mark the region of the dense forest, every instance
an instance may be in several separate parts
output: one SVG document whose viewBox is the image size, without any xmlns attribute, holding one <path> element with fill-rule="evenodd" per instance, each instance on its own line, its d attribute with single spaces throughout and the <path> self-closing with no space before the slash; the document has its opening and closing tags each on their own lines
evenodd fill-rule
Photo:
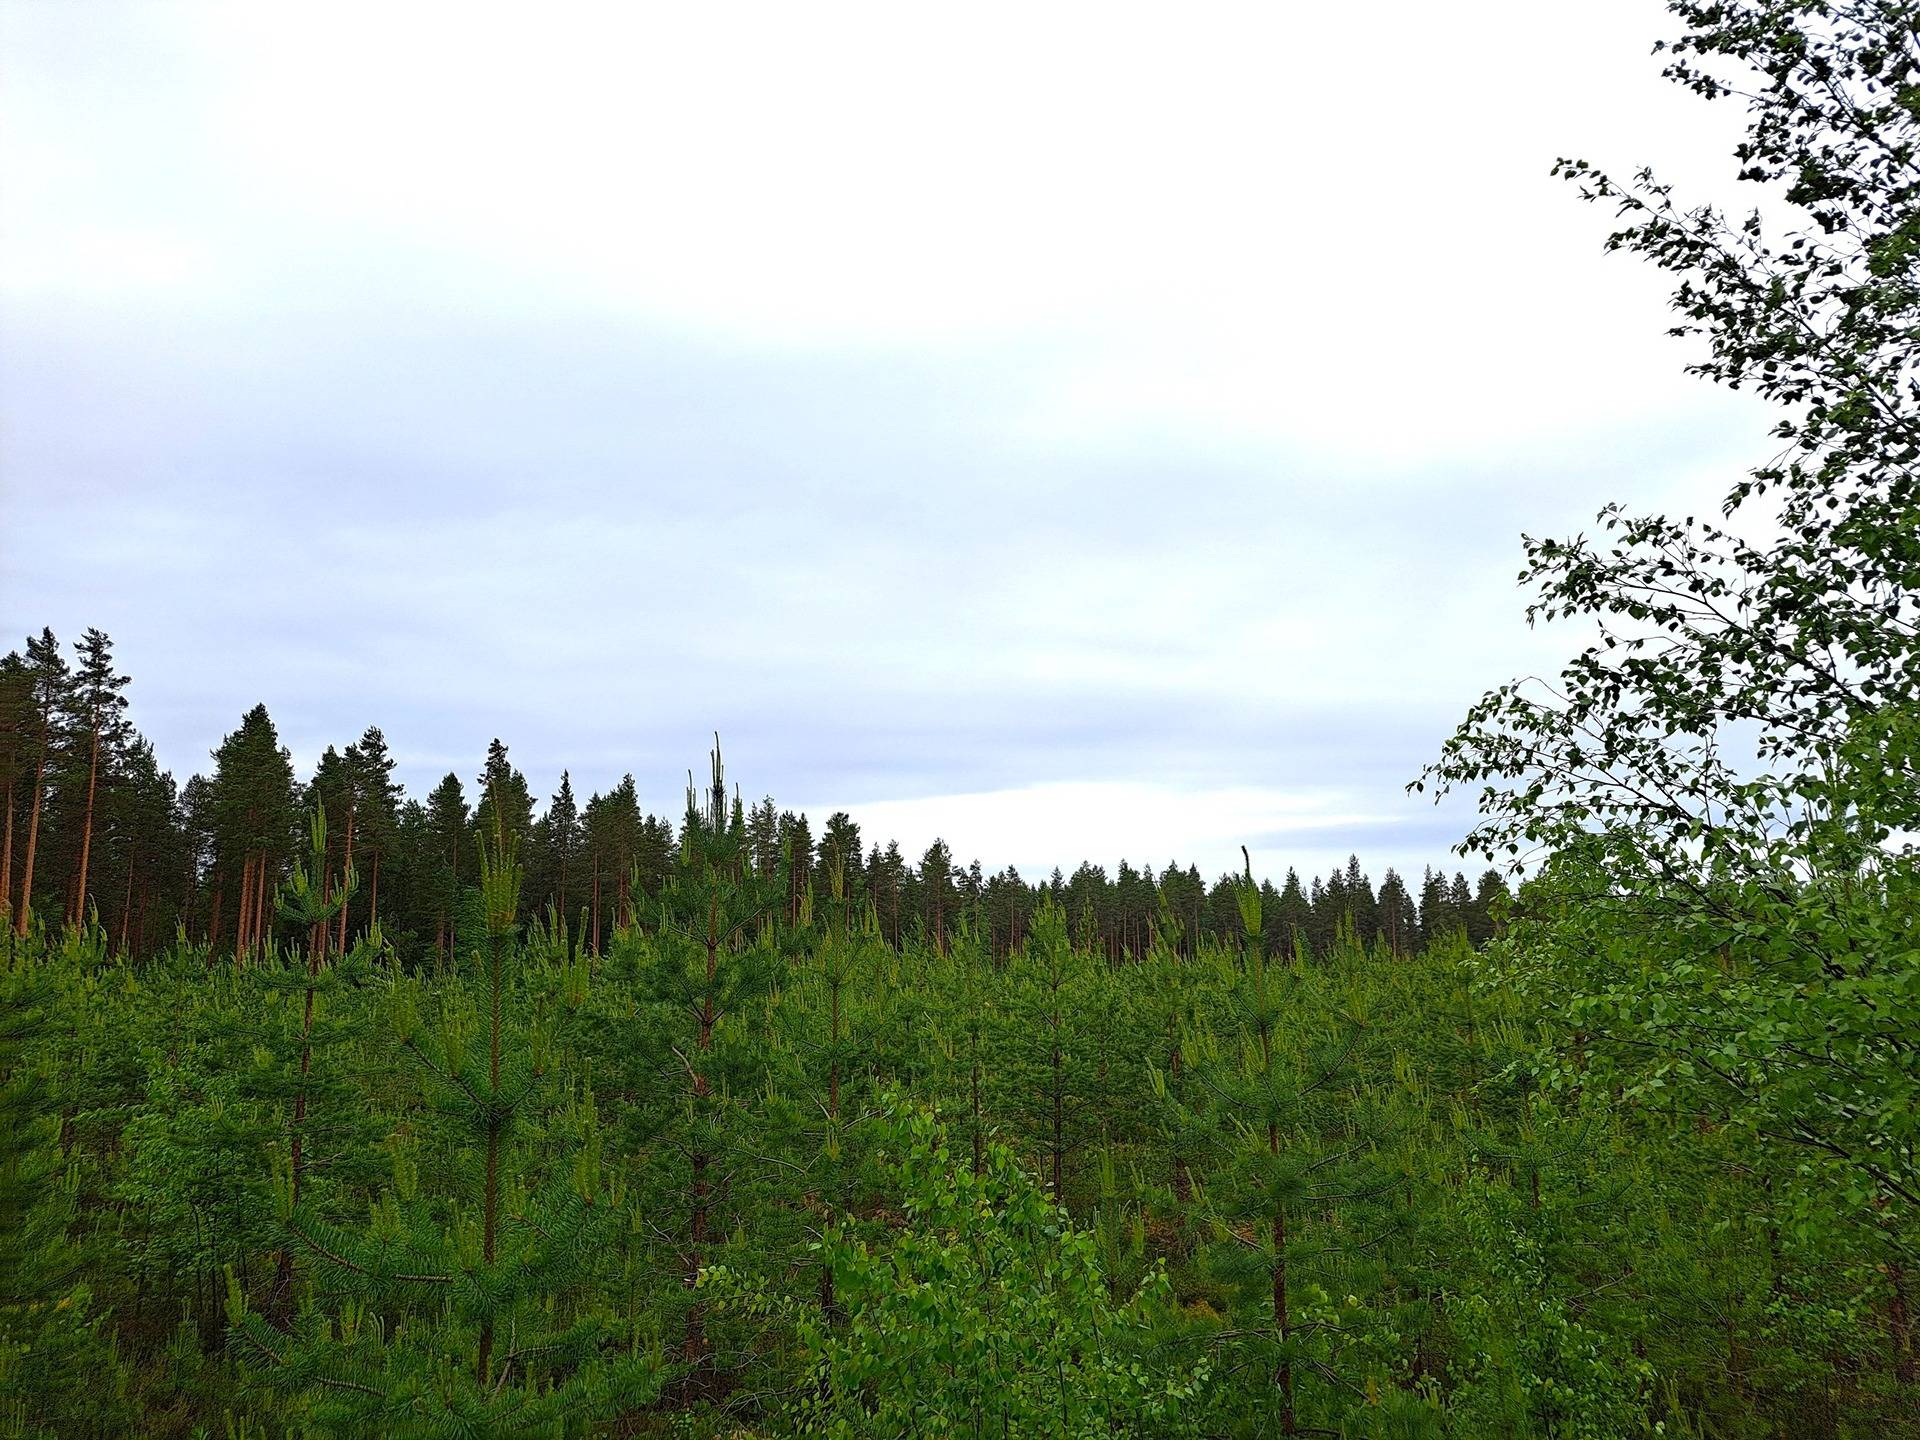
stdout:
<svg viewBox="0 0 1920 1440">
<path fill-rule="evenodd" d="M 273 900 L 304 854 L 312 815 L 330 818 L 325 875 L 358 877 L 336 919 L 336 949 L 377 924 L 384 944 L 408 963 L 443 958 L 453 949 L 462 893 L 475 881 L 474 848 L 497 824 L 516 845 L 525 874 L 520 916 L 561 922 L 595 956 L 659 894 L 677 867 L 684 819 L 644 813 L 633 776 L 580 804 L 567 772 L 539 814 L 529 783 L 496 739 L 470 788 L 449 772 L 422 801 L 405 795 L 383 731 L 370 726 L 356 742 L 328 749 L 302 781 L 264 706 L 255 706 L 212 753 L 213 769 L 178 786 L 128 719 L 128 677 L 117 674 L 109 637 L 89 629 L 68 662 L 50 630 L 0 659 L 0 776 L 8 806 L 0 839 L 1 905 L 21 937 L 31 917 L 99 926 L 112 953 L 140 959 L 184 939 L 230 955 L 260 950 L 283 936 Z M 770 796 L 749 807 L 702 784 L 700 807 L 718 806 L 756 875 L 789 877 L 784 920 L 795 923 L 808 894 L 825 895 L 835 866 L 855 904 L 871 904 L 880 931 L 895 950 L 916 939 L 942 949 L 960 927 L 973 927 L 999 958 L 1020 946 L 1044 897 L 1067 912 L 1075 942 L 1115 959 L 1143 955 L 1162 914 L 1177 916 L 1189 941 L 1230 939 L 1239 925 L 1232 875 L 1205 880 L 1194 865 L 1106 869 L 1090 862 L 1031 884 L 1010 867 L 986 876 L 978 859 L 963 867 L 938 839 L 912 864 L 893 840 L 864 849 L 859 827 L 844 811 L 828 816 L 816 841 L 809 816 L 780 809 Z M 1303 884 L 1296 872 L 1261 887 L 1272 918 L 1269 953 L 1327 953 L 1345 925 L 1364 946 L 1379 939 L 1401 954 L 1459 927 L 1477 943 L 1492 933 L 1491 907 L 1508 889 L 1495 869 L 1470 887 L 1464 874 L 1427 869 L 1415 892 L 1389 867 L 1377 889 L 1354 856 L 1345 868 Z"/>
<path fill-rule="evenodd" d="M 1577 651 L 1556 674 L 1487 691 L 1409 789 L 1478 801 L 1459 853 L 1495 870 L 1370 878 L 1357 860 L 1321 879 L 1085 866 L 1041 881 L 863 837 L 845 813 L 812 822 L 730 787 L 717 744 L 676 816 L 644 814 L 632 779 L 581 803 L 565 774 L 544 806 L 497 741 L 473 776 L 406 797 L 380 730 L 328 751 L 302 778 L 261 706 L 178 788 L 133 726 L 108 637 L 90 630 L 69 653 L 45 630 L 0 664 L 0 874 L 0 1437 L 1045 1436 L 1786 1440 L 1920 1435 L 1920 78 L 1920 24 L 1907 0 L 1672 0 L 1667 77 L 1746 113 L 1738 177 L 1766 189 L 1765 214 L 1683 205 L 1650 170 L 1625 179 L 1568 159 L 1556 171 L 1614 218 L 1608 245 L 1666 273 L 1691 372 L 1775 405 L 1774 458 L 1732 481 L 1711 519 L 1602 510 L 1593 536 L 1524 540 L 1528 620 L 1580 625 Z"/>
</svg>

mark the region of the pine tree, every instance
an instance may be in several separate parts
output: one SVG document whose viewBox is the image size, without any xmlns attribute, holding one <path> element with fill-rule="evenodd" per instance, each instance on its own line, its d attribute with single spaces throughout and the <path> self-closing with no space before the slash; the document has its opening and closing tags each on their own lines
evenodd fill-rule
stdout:
<svg viewBox="0 0 1920 1440">
<path fill-rule="evenodd" d="M 425 849 L 420 880 L 434 930 L 436 958 L 453 953 L 456 945 L 455 924 L 461 892 L 461 853 L 467 848 L 471 820 L 462 785 L 456 774 L 449 772 L 427 796 L 421 836 Z"/>
<path fill-rule="evenodd" d="M 563 770 L 559 786 L 535 829 L 532 850 L 535 857 L 533 890 L 562 922 L 570 918 L 571 882 L 575 879 L 583 846 L 582 823 L 568 772 Z"/>
<path fill-rule="evenodd" d="M 1389 866 L 1381 885 L 1378 900 L 1381 936 L 1392 955 L 1401 956 L 1411 954 L 1418 944 L 1419 921 L 1413 900 L 1395 870 Z"/>
<path fill-rule="evenodd" d="M 29 809 L 19 903 L 14 913 L 16 935 L 26 936 L 33 905 L 33 886 L 48 768 L 54 757 L 60 719 L 68 703 L 71 677 L 52 630 L 44 628 L 40 636 L 27 638 L 24 666 L 26 675 L 26 752 L 30 759 Z"/>
<path fill-rule="evenodd" d="M 281 917 L 302 940 L 304 974 L 300 978 L 300 1016 L 295 1074 L 289 1124 L 288 1209 L 298 1215 L 309 1160 L 308 1143 L 309 1111 L 312 1100 L 316 1005 L 329 965 L 334 919 L 344 912 L 356 880 L 350 867 L 336 873 L 331 866 L 324 804 L 315 804 L 310 817 L 309 842 L 305 864 L 295 864 L 288 883 L 276 893 L 276 906 Z M 277 1257 L 275 1282 L 267 1314 L 283 1326 L 292 1309 L 292 1253 L 283 1247 Z"/>
<path fill-rule="evenodd" d="M 1476 945 L 1482 945 L 1499 932 L 1501 921 L 1512 898 L 1504 878 L 1498 870 L 1490 868 L 1482 874 L 1476 887 L 1467 925 L 1468 939 Z"/>
<path fill-rule="evenodd" d="M 0 657 L 0 924 L 10 925 L 13 907 L 13 875 L 16 793 L 25 776 L 31 724 L 30 679 L 26 664 L 17 651 Z"/>
<path fill-rule="evenodd" d="M 708 1334 L 706 1301 L 694 1291 L 700 1271 L 729 1240 L 728 1215 L 743 1198 L 735 1188 L 751 1183 L 750 1098 L 763 1090 L 769 1057 L 763 1040 L 745 1028 L 778 986 L 786 960 L 773 926 L 790 893 L 786 875 L 756 875 L 743 827 L 732 824 L 717 741 L 710 786 L 697 792 L 690 780 L 676 868 L 653 910 L 652 925 L 619 930 L 607 963 L 608 976 L 646 999 L 646 1007 L 638 1017 L 627 1002 L 602 1016 L 597 1052 L 608 1069 L 636 1092 L 656 1097 L 637 1141 L 652 1155 L 653 1228 L 669 1233 L 684 1296 L 677 1315 L 683 1401 L 713 1396 L 728 1380 Z"/>
<path fill-rule="evenodd" d="M 511 765 L 507 746 L 497 737 L 489 743 L 486 759 L 476 786 L 477 802 L 473 820 L 473 833 L 476 838 L 467 843 L 485 843 L 498 825 L 521 849 L 526 846 L 532 829 L 534 806 L 532 794 L 524 775 Z"/>
<path fill-rule="evenodd" d="M 278 744 L 278 736 L 264 705 L 257 705 L 244 716 L 240 728 L 228 735 L 214 753 L 215 767 L 209 794 L 218 866 L 235 887 L 234 953 L 244 956 L 262 948 L 272 936 L 271 897 L 290 849 L 295 820 L 295 788 L 290 754 Z M 216 943 L 220 918 L 215 917 Z"/>
<path fill-rule="evenodd" d="M 90 898 L 89 883 L 97 805 L 103 770 L 110 786 L 117 775 L 117 765 L 129 734 L 123 713 L 128 703 L 123 693 L 130 678 L 115 672 L 110 639 L 100 630 L 89 627 L 75 647 L 79 662 L 72 681 L 69 724 L 77 748 L 84 748 L 87 774 L 78 866 L 69 917 L 78 922 L 88 911 Z"/>
<path fill-rule="evenodd" d="M 368 726 L 357 743 L 347 750 L 347 759 L 352 775 L 352 789 L 355 800 L 360 850 L 368 880 L 367 926 L 377 928 L 379 921 L 379 892 L 382 864 L 392 853 L 398 841 L 398 814 L 404 799 L 403 789 L 394 779 L 395 764 L 382 731 L 376 726 Z"/>
<path fill-rule="evenodd" d="M 1429 867 L 1424 870 L 1419 903 L 1420 934 L 1423 946 L 1432 948 L 1453 932 L 1461 928 L 1462 918 L 1455 912 L 1444 875 Z"/>
<path fill-rule="evenodd" d="M 782 811 L 777 826 L 778 845 L 781 857 L 780 870 L 787 880 L 786 920 L 789 925 L 797 924 L 808 894 L 814 859 L 810 822 L 805 815 Z"/>
<path fill-rule="evenodd" d="M 1263 903 L 1248 862 L 1235 887 L 1242 930 L 1242 964 L 1229 999 L 1227 1027 L 1214 1044 L 1198 1047 L 1205 1074 L 1199 1104 L 1181 1129 L 1186 1137 L 1208 1136 L 1213 1153 L 1205 1201 L 1218 1229 L 1211 1262 L 1241 1298 L 1245 1319 L 1226 1338 L 1245 1364 L 1260 1364 L 1273 1383 L 1261 1408 L 1272 1412 L 1282 1435 L 1300 1434 L 1298 1384 L 1302 1371 L 1330 1374 L 1326 1344 L 1332 1317 L 1322 1312 L 1324 1290 L 1303 1297 L 1301 1279 L 1337 1269 L 1339 1256 L 1365 1244 L 1354 1235 L 1356 1216 L 1394 1182 L 1373 1156 L 1353 1064 L 1358 1032 L 1352 1022 L 1314 1034 L 1299 1021 L 1304 975 L 1288 960 L 1275 965 L 1265 953 Z M 1322 1222 L 1311 1240 L 1302 1234 L 1315 1221 Z"/>
<path fill-rule="evenodd" d="M 1289 866 L 1273 919 L 1278 941 L 1274 954 L 1287 957 L 1308 951 L 1312 943 L 1313 917 L 1312 904 L 1303 888 L 1296 870 Z"/>
<path fill-rule="evenodd" d="M 937 951 L 945 952 L 948 932 L 953 923 L 956 898 L 953 884 L 951 852 L 943 840 L 936 838 L 924 854 L 920 862 L 921 920 L 924 934 Z"/>
<path fill-rule="evenodd" d="M 396 987 L 393 1023 L 463 1154 L 451 1171 L 461 1190 L 445 1200 L 424 1195 L 418 1165 L 397 1158 L 394 1178 L 364 1230 L 293 1216 L 293 1231 L 327 1280 L 284 1332 L 253 1309 L 230 1280 L 232 1344 L 282 1390 L 303 1402 L 305 1419 L 329 1433 L 441 1439 L 571 1435 L 636 1409 L 658 1394 L 658 1357 L 583 1282 L 611 1240 L 592 1100 L 580 1096 L 560 1113 L 559 1151 L 513 1143 L 548 1099 L 549 1025 L 522 965 L 518 923 L 521 875 L 502 805 L 494 804 L 494 834 L 480 850 L 477 891 L 483 940 L 474 958 L 477 974 L 443 1007 L 438 1027 L 423 1023 L 413 981 Z"/>
<path fill-rule="evenodd" d="M 817 849 L 814 879 L 815 892 L 824 896 L 832 893 L 832 873 L 835 867 L 839 868 L 849 898 L 864 892 L 863 859 L 860 826 L 844 811 L 835 811 L 828 818 Z"/>
</svg>

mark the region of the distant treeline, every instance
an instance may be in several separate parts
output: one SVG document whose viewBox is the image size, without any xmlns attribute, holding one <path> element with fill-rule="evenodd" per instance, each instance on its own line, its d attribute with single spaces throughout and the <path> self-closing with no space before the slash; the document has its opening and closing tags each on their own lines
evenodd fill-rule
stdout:
<svg viewBox="0 0 1920 1440">
<path fill-rule="evenodd" d="M 277 925 L 273 894 L 304 848 L 308 815 L 321 806 L 328 817 L 331 884 L 351 869 L 358 882 L 341 924 L 343 940 L 376 924 L 403 957 L 445 953 L 459 928 L 463 892 L 474 880 L 476 837 L 491 829 L 496 804 L 506 832 L 519 840 L 527 874 L 521 914 L 559 922 L 594 954 L 653 897 L 673 868 L 687 819 L 644 812 L 632 775 L 581 803 L 566 772 L 543 810 L 500 739 L 493 741 L 471 788 L 451 771 L 422 799 L 406 795 L 382 730 L 370 726 L 354 743 L 326 749 L 310 777 L 299 777 L 264 705 L 253 707 L 212 753 L 213 768 L 178 785 L 126 716 L 128 677 L 117 672 L 110 637 L 90 628 L 67 657 L 50 629 L 0 659 L 0 789 L 4 789 L 0 907 L 22 935 L 33 916 L 52 924 L 93 915 L 116 950 L 145 957 L 181 933 L 225 951 L 262 946 Z M 912 862 L 895 841 L 871 842 L 846 812 L 832 813 L 817 836 L 809 818 L 764 799 L 749 807 L 738 794 L 718 797 L 745 838 L 757 874 L 788 876 L 790 918 L 831 889 L 836 866 L 849 896 L 870 903 L 882 935 L 897 948 L 916 936 L 938 945 L 969 925 L 1000 955 L 1020 945 L 1045 894 L 1065 910 L 1076 942 L 1117 957 L 1143 954 L 1161 917 L 1177 920 L 1185 945 L 1235 936 L 1240 923 L 1229 874 L 1208 881 L 1194 864 L 1106 868 L 1089 862 L 1041 881 L 960 861 L 940 839 Z M 1478 879 L 1427 868 L 1416 889 L 1389 867 L 1376 887 L 1356 857 L 1327 876 L 1262 882 L 1273 951 L 1325 954 L 1342 934 L 1406 954 L 1453 930 L 1484 942 L 1507 888 L 1495 870 Z M 714 802 L 688 784 L 688 812 Z"/>
</svg>

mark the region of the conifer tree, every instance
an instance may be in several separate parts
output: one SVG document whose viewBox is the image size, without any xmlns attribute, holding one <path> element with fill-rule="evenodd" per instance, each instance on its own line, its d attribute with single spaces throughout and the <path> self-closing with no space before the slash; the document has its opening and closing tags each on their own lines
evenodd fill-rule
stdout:
<svg viewBox="0 0 1920 1440">
<path fill-rule="evenodd" d="M 109 785 L 117 774 L 117 764 L 128 733 L 123 713 L 128 703 L 123 693 L 130 678 L 115 672 L 110 639 L 98 629 L 88 628 L 76 647 L 79 662 L 72 679 L 70 723 L 77 746 L 85 750 L 87 774 L 78 866 L 69 918 L 78 920 L 87 913 L 90 895 L 89 882 L 97 804 L 104 765 Z"/>
<path fill-rule="evenodd" d="M 25 661 L 17 652 L 9 652 L 0 659 L 0 925 L 12 920 L 16 795 L 28 771 L 26 764 L 32 726 L 31 675 Z"/>
<path fill-rule="evenodd" d="M 209 796 L 219 866 L 235 887 L 234 953 L 245 956 L 263 947 L 272 935 L 271 899 L 290 845 L 296 810 L 291 755 L 279 745 L 278 736 L 264 705 L 257 705 L 243 717 L 240 728 L 228 735 L 214 753 L 215 769 Z"/>
<path fill-rule="evenodd" d="M 868 996 L 884 950 L 867 905 L 854 899 L 839 855 L 830 853 L 819 922 L 795 959 L 779 1005 L 781 1054 L 780 1121 L 803 1193 L 801 1203 L 813 1243 L 826 1248 L 853 1210 L 861 1172 L 862 1128 L 872 1108 L 872 1059 L 878 1042 Z M 838 1313 L 831 1264 L 817 1263 L 816 1292 L 821 1315 L 830 1323 Z"/>
<path fill-rule="evenodd" d="M 1389 866 L 1382 881 L 1378 897 L 1379 933 L 1391 954 L 1398 956 L 1409 955 L 1418 944 L 1419 918 L 1412 899 L 1396 871 Z"/>
<path fill-rule="evenodd" d="M 845 810 L 837 810 L 827 817 L 827 827 L 820 832 L 819 854 L 814 863 L 813 887 L 816 894 L 829 895 L 833 893 L 833 869 L 838 866 L 849 897 L 860 895 L 866 890 L 860 846 L 860 826 Z"/>
<path fill-rule="evenodd" d="M 429 794 L 422 820 L 426 853 L 420 878 L 434 930 L 436 958 L 453 952 L 456 944 L 455 925 L 461 891 L 462 864 L 461 857 L 469 842 L 470 816 L 463 788 L 458 776 L 449 771 Z"/>
<path fill-rule="evenodd" d="M 948 932 L 953 922 L 956 899 L 952 880 L 952 858 L 950 850 L 943 840 L 936 838 L 927 849 L 920 862 L 921 922 L 929 942 L 939 951 L 945 951 Z"/>
<path fill-rule="evenodd" d="M 291 928 L 304 953 L 303 974 L 299 977 L 300 1015 L 288 1130 L 288 1209 L 298 1214 L 309 1161 L 309 1112 L 313 1097 L 316 1004 L 329 968 L 334 919 L 344 912 L 356 880 L 350 867 L 337 874 L 330 868 L 325 805 L 316 803 L 310 817 L 309 842 L 305 863 L 293 866 L 289 882 L 276 893 L 279 915 Z M 276 1279 L 266 1313 L 283 1325 L 292 1308 L 292 1256 L 283 1246 L 276 1261 Z"/>
<path fill-rule="evenodd" d="M 757 876 L 747 849 L 745 827 L 732 825 L 717 741 L 710 785 L 698 793 L 690 781 L 676 868 L 645 926 L 618 931 L 606 971 L 618 985 L 632 985 L 648 1004 L 638 1017 L 627 1003 L 599 1015 L 596 1053 L 620 1082 L 655 1099 L 631 1140 L 654 1156 L 648 1177 L 656 1208 L 649 1220 L 666 1238 L 683 1290 L 683 1301 L 662 1318 L 679 1328 L 680 1399 L 711 1398 L 730 1379 L 709 1338 L 705 1299 L 694 1293 L 699 1273 L 729 1240 L 728 1220 L 763 1162 L 748 1142 L 750 1098 L 763 1091 L 769 1058 L 763 1040 L 746 1029 L 779 983 L 786 962 L 773 927 L 789 894 L 786 875 Z"/>
<path fill-rule="evenodd" d="M 774 874 L 780 863 L 779 812 L 772 796 L 766 796 L 750 810 L 746 818 L 749 851 L 756 874 L 764 876 Z"/>
<path fill-rule="evenodd" d="M 1303 1372 L 1329 1375 L 1328 1342 L 1339 1329 L 1324 1286 L 1302 1284 L 1336 1270 L 1339 1256 L 1365 1245 L 1356 1236 L 1356 1217 L 1391 1185 L 1394 1177 L 1375 1159 L 1352 1063 L 1359 1032 L 1350 1020 L 1316 1031 L 1301 1023 L 1298 996 L 1305 979 L 1291 960 L 1271 961 L 1260 941 L 1264 925 L 1262 901 L 1249 861 L 1235 888 L 1242 928 L 1242 964 L 1228 1000 L 1225 1029 L 1202 1052 L 1201 1101 L 1181 1128 L 1187 1137 L 1207 1136 L 1212 1151 L 1205 1197 L 1217 1231 L 1211 1262 L 1240 1298 L 1245 1321 L 1224 1337 L 1248 1363 L 1258 1362 L 1273 1385 L 1256 1414 L 1270 1414 L 1282 1435 L 1301 1434 L 1298 1383 Z M 1316 1220 L 1318 1233 L 1307 1239 L 1302 1232 Z M 1262 1423 L 1251 1415 L 1251 1433 L 1261 1433 Z"/>
<path fill-rule="evenodd" d="M 634 870 L 639 857 L 643 820 L 633 776 L 627 773 L 605 798 L 600 818 L 605 837 L 606 858 L 613 885 L 613 924 L 624 927 L 633 923 L 633 909 L 638 878 Z"/>
<path fill-rule="evenodd" d="M 71 677 L 52 630 L 44 628 L 39 637 L 27 637 L 25 663 L 27 687 L 26 748 L 30 776 L 27 827 L 19 901 L 13 917 L 17 936 L 26 936 L 33 904 L 33 886 L 48 767 L 53 758 L 61 715 L 68 702 Z"/>
<path fill-rule="evenodd" d="M 538 862 L 533 868 L 535 893 L 563 922 L 570 917 L 571 882 L 575 879 L 582 848 L 582 823 L 568 772 L 563 770 L 559 786 L 534 830 L 532 851 Z"/>
<path fill-rule="evenodd" d="M 106 812 L 111 861 L 118 867 L 116 949 L 124 955 L 147 955 L 154 927 L 167 934 L 184 921 L 187 896 L 182 885 L 192 863 L 186 854 L 180 802 L 171 775 L 160 770 L 151 744 L 143 737 L 133 733 L 120 759 L 120 782 Z"/>
<path fill-rule="evenodd" d="M 305 1418 L 327 1433 L 441 1439 L 574 1435 L 645 1404 L 658 1392 L 658 1359 L 582 1282 L 610 1239 L 593 1106 L 583 1098 L 565 1110 L 559 1153 L 514 1143 L 549 1098 L 550 1025 L 522 969 L 518 919 L 521 873 L 502 807 L 495 805 L 493 836 L 480 850 L 477 890 L 483 936 L 469 983 L 442 1009 L 437 1027 L 424 1022 L 412 982 L 397 987 L 393 1018 L 398 1040 L 415 1062 L 460 1152 L 452 1207 L 423 1194 L 421 1170 L 397 1151 L 393 1184 L 374 1209 L 370 1228 L 359 1231 L 294 1214 L 293 1229 L 327 1279 L 284 1333 L 251 1308 L 230 1283 L 232 1342 L 274 1386 L 303 1402 Z"/>
<path fill-rule="evenodd" d="M 1463 918 L 1454 909 L 1449 887 L 1443 874 L 1428 867 L 1424 870 L 1419 903 L 1420 930 L 1423 946 L 1435 947 L 1447 936 L 1463 927 Z"/>
<path fill-rule="evenodd" d="M 367 922 L 370 928 L 379 924 L 379 892 L 382 864 L 391 854 L 398 840 L 398 813 L 405 794 L 394 778 L 395 764 L 382 731 L 376 726 L 368 726 L 357 743 L 347 750 L 347 758 L 352 774 L 352 791 L 355 798 L 359 844 L 368 880 Z"/>
<path fill-rule="evenodd" d="M 813 843 L 810 823 L 805 815 L 792 812 L 781 812 L 777 827 L 777 839 L 780 855 L 780 871 L 787 879 L 786 924 L 796 925 L 806 901 L 814 863 Z"/>
<path fill-rule="evenodd" d="M 474 835 L 478 843 L 486 843 L 498 824 L 517 846 L 525 847 L 532 828 L 534 807 L 532 794 L 524 775 L 511 764 L 507 746 L 497 737 L 489 743 L 485 764 L 476 784 L 477 803 L 473 819 Z"/>
<path fill-rule="evenodd" d="M 1467 926 L 1468 939 L 1476 945 L 1482 945 L 1497 933 L 1499 921 L 1511 899 L 1511 895 L 1504 878 L 1497 869 L 1489 868 L 1481 876 L 1475 890 Z"/>
</svg>

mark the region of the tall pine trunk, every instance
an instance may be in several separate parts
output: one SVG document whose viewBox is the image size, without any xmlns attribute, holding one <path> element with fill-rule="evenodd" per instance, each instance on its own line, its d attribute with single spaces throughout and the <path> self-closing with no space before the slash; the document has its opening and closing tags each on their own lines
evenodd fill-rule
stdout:
<svg viewBox="0 0 1920 1440">
<path fill-rule="evenodd" d="M 258 947 L 264 951 L 272 936 L 271 917 L 267 909 L 268 893 L 267 884 L 268 858 L 264 848 L 259 853 L 256 875 L 256 895 L 254 905 L 256 940 Z"/>
<path fill-rule="evenodd" d="M 11 904 L 13 867 L 14 796 L 15 782 L 10 775 L 5 789 L 3 831 L 0 835 L 0 907 Z"/>
<path fill-rule="evenodd" d="M 341 883 L 345 884 L 345 876 L 351 873 L 355 820 L 355 810 L 350 806 L 347 813 Z M 335 947 L 336 953 L 345 955 L 346 949 L 349 903 L 343 901 L 341 908 L 337 941 Z"/>
<path fill-rule="evenodd" d="M 43 719 L 40 751 L 36 761 L 23 869 L 20 905 L 15 917 L 16 935 L 24 937 L 28 929 L 38 832 L 42 808 L 46 754 L 49 737 L 49 727 Z"/>
<path fill-rule="evenodd" d="M 129 852 L 127 878 L 118 930 L 118 949 L 121 954 L 129 953 L 129 933 L 131 921 L 136 874 L 138 863 L 138 848 Z"/>
<path fill-rule="evenodd" d="M 78 923 L 86 913 L 91 844 L 97 785 L 100 736 L 97 723 L 90 740 L 89 776 L 83 823 L 83 828 L 77 884 L 71 918 Z"/>
<path fill-rule="evenodd" d="M 234 945 L 236 958 L 243 956 L 248 949 L 250 910 L 253 892 L 253 877 L 254 857 L 250 851 L 244 858 L 239 892 Z"/>
</svg>

